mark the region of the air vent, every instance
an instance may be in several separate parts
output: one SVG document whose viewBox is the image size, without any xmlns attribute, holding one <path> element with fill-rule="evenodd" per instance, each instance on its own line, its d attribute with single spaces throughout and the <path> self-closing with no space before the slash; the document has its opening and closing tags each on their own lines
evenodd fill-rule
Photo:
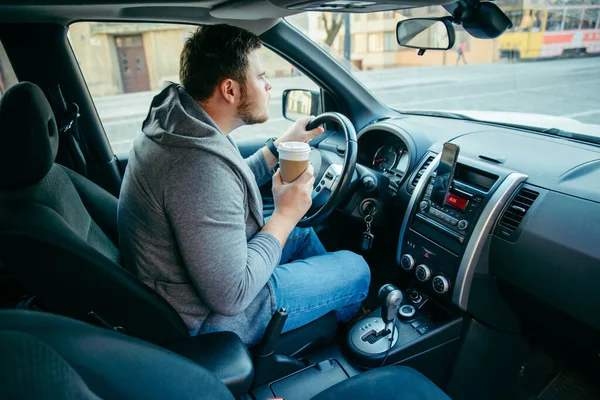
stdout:
<svg viewBox="0 0 600 400">
<path fill-rule="evenodd" d="M 430 155 L 421 167 L 411 182 L 408 188 L 407 189 L 410 194 L 412 194 L 422 176 L 425 172 L 434 159 L 434 157 Z"/>
<path fill-rule="evenodd" d="M 511 233 L 517 230 L 525 215 L 539 195 L 539 193 L 525 188 L 522 188 L 513 199 L 503 214 L 499 222 L 499 225 L 509 232 L 504 233 L 505 237 L 507 233 Z"/>
</svg>

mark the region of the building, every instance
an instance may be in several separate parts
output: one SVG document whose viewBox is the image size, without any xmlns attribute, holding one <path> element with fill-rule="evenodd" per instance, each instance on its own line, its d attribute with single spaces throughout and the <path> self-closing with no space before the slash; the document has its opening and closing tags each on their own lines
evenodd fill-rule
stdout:
<svg viewBox="0 0 600 400">
<path fill-rule="evenodd" d="M 83 22 L 70 25 L 68 36 L 93 98 L 127 93 L 159 90 L 166 81 L 178 82 L 179 64 L 180 54 L 186 39 L 195 31 L 196 26 L 152 23 L 107 23 Z M 261 49 L 261 56 L 268 78 L 292 75 L 292 69 L 290 64 L 269 50 Z"/>
</svg>

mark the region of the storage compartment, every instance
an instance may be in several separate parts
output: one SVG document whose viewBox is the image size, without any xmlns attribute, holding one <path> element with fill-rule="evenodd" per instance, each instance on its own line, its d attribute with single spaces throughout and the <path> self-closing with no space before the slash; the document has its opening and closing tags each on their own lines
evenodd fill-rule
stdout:
<svg viewBox="0 0 600 400">
<path fill-rule="evenodd" d="M 252 392 L 253 396 L 258 399 L 273 398 L 283 398 L 286 400 L 305 400 L 310 398 L 349 377 L 348 373 L 344 370 L 338 361 L 334 359 L 329 359 L 314 365 L 266 385 L 255 388 Z"/>
</svg>

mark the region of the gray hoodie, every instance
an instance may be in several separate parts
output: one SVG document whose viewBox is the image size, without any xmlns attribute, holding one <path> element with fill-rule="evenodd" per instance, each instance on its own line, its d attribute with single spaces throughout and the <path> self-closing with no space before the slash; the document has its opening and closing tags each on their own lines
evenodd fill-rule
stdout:
<svg viewBox="0 0 600 400">
<path fill-rule="evenodd" d="M 192 335 L 214 331 L 228 330 L 236 332 L 246 344 L 256 344 L 276 307 L 276 299 L 269 278 L 281 258 L 281 246 L 273 235 L 259 232 L 264 224 L 262 202 L 257 183 L 271 175 L 261 151 L 244 160 L 232 140 L 223 134 L 216 124 L 181 86 L 170 84 L 153 99 L 148 116 L 143 124 L 143 133 L 135 141 L 131 151 L 119 199 L 118 221 L 121 249 L 125 266 L 170 303 L 182 317 Z"/>
</svg>

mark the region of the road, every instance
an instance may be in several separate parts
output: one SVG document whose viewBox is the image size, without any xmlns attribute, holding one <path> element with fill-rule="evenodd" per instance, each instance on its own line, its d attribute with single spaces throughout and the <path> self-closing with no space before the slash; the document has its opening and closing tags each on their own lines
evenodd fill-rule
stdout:
<svg viewBox="0 0 600 400">
<path fill-rule="evenodd" d="M 394 108 L 410 110 L 421 109 L 510 111 L 570 117 L 585 123 L 600 125 L 600 57 L 515 63 L 507 62 L 494 64 L 426 67 L 410 67 L 355 73 L 356 77 L 384 103 Z M 139 132 L 152 98 L 157 92 L 144 92 L 132 94 L 97 98 L 95 102 L 106 131 L 116 153 L 127 151 L 133 139 Z M 281 92 L 287 88 L 315 88 L 314 83 L 303 77 L 272 79 L 272 96 L 270 105 L 271 119 L 265 124 L 243 127 L 232 133 L 233 137 L 257 137 L 266 138 L 281 134 L 291 123 L 282 117 Z"/>
</svg>

